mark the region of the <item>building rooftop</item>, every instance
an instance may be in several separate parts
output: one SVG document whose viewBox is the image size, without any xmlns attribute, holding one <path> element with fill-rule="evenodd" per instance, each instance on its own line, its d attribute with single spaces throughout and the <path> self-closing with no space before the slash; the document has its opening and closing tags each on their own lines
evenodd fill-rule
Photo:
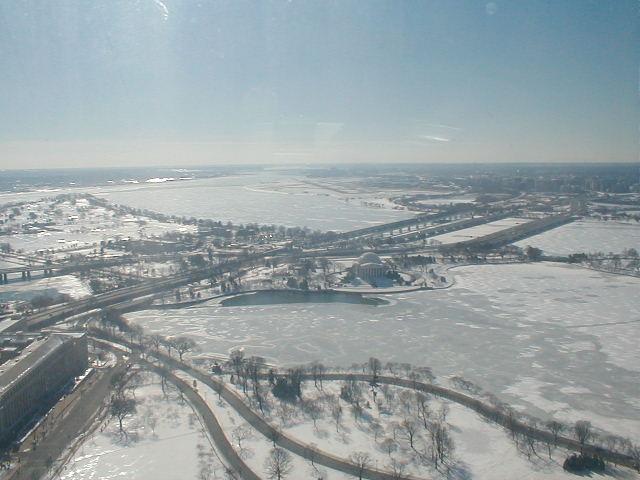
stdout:
<svg viewBox="0 0 640 480">
<path fill-rule="evenodd" d="M 380 265 L 380 266 L 384 265 L 380 257 L 376 254 L 372 252 L 366 252 L 359 257 L 354 263 L 354 265 L 358 265 L 362 266 L 367 265 Z"/>
<path fill-rule="evenodd" d="M 79 338 L 84 334 L 78 333 L 70 333 L 60 334 L 56 333 L 44 338 L 37 339 L 28 346 L 16 357 L 0 365 L 0 396 L 2 396 L 9 387 L 32 369 L 46 360 L 59 346 L 63 344 L 71 338 Z"/>
</svg>

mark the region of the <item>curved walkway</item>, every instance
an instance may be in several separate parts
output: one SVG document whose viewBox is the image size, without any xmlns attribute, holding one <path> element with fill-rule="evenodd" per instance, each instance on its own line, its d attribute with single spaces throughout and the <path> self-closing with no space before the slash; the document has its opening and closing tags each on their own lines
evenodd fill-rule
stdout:
<svg viewBox="0 0 640 480">
<path fill-rule="evenodd" d="M 260 480 L 260 477 L 242 460 L 228 440 L 219 422 L 209 407 L 196 390 L 185 381 L 169 371 L 150 362 L 140 359 L 140 361 L 146 364 L 153 370 L 158 373 L 166 375 L 170 382 L 174 383 L 179 390 L 185 394 L 190 402 L 200 415 L 215 444 L 216 444 L 231 467 L 245 480 Z"/>
<path fill-rule="evenodd" d="M 276 434 L 281 436 L 281 441 L 276 442 L 283 447 L 308 459 L 314 458 L 320 464 L 349 473 L 358 475 L 354 465 L 331 455 L 318 451 L 311 452 L 308 445 L 288 437 L 273 427 L 246 405 L 240 396 L 225 384 L 191 367 L 170 359 L 176 367 L 185 370 L 215 390 L 243 416 L 254 427 L 269 438 Z M 554 444 L 554 437 L 552 433 L 539 428 L 534 428 L 505 412 L 472 397 L 447 388 L 431 384 L 397 377 L 378 376 L 378 383 L 413 389 L 448 399 L 473 410 L 489 420 L 517 432 L 532 435 L 538 440 Z M 589 445 L 582 447 L 580 443 L 572 438 L 560 436 L 555 440 L 556 444 L 570 450 L 597 454 L 606 460 L 631 468 L 636 468 L 631 457 Z M 339 381 L 354 378 L 359 381 L 371 382 L 373 375 L 352 373 L 326 373 L 319 376 L 324 380 Z M 378 470 L 370 469 L 363 474 L 363 478 L 380 479 L 394 479 L 392 475 Z M 303 376 L 306 380 L 312 380 L 312 376 L 307 374 Z M 327 464 L 320 460 L 324 455 Z M 341 468 L 347 465 L 352 468 Z M 341 463 L 334 463 L 337 459 Z M 405 476 L 410 479 L 415 477 Z"/>
<path fill-rule="evenodd" d="M 397 476 L 385 471 L 373 468 L 360 469 L 354 464 L 342 458 L 330 454 L 289 436 L 271 425 L 262 417 L 253 411 L 244 401 L 241 396 L 221 381 L 210 376 L 205 373 L 160 352 L 154 352 L 154 356 L 171 367 L 187 373 L 199 381 L 211 388 L 217 393 L 247 421 L 252 427 L 283 448 L 295 454 L 320 465 L 352 475 L 358 478 L 373 480 L 397 480 Z M 192 391 L 198 398 L 194 404 L 202 403 L 209 412 L 208 416 L 214 420 L 219 430 L 214 438 L 226 457 L 228 452 L 231 456 L 235 455 L 239 461 L 243 463 L 224 434 L 219 424 L 206 404 L 192 388 L 185 382 L 181 380 L 182 384 Z M 95 339 L 108 348 L 115 348 L 111 342 Z M 400 477 L 404 480 L 422 480 L 421 478 L 409 475 Z M 137 347 L 122 339 L 117 340 L 127 347 Z M 254 480 L 256 476 L 242 476 L 244 478 Z M 144 361 L 152 366 L 152 362 Z M 154 365 L 155 369 L 161 368 Z"/>
<path fill-rule="evenodd" d="M 402 287 L 383 287 L 379 288 L 367 287 L 332 287 L 327 291 L 342 293 L 373 294 L 382 295 L 389 295 L 420 291 L 434 290 L 434 287 L 421 286 L 406 286 Z"/>
<path fill-rule="evenodd" d="M 249 480 L 261 480 L 239 456 L 227 438 L 222 427 L 209 407 L 196 391 L 191 385 L 168 370 L 138 356 L 136 360 L 160 375 L 165 375 L 171 383 L 175 384 L 178 389 L 186 395 L 189 401 L 201 417 L 208 431 L 217 447 L 218 447 L 232 469 L 239 474 L 242 479 Z M 104 348 L 111 350 L 118 350 L 114 342 L 107 341 L 97 338 L 92 339 Z M 129 343 L 123 342 L 123 347 L 130 348 Z"/>
<path fill-rule="evenodd" d="M 386 471 L 371 468 L 359 469 L 356 465 L 342 458 L 327 453 L 287 435 L 267 422 L 264 418 L 255 412 L 243 401 L 242 397 L 225 384 L 197 370 L 175 362 L 182 370 L 187 372 L 214 390 L 228 403 L 254 428 L 280 446 L 293 453 L 323 466 L 362 478 L 373 480 L 394 480 L 398 477 Z M 419 477 L 407 475 L 401 477 L 406 480 L 420 480 Z"/>
<path fill-rule="evenodd" d="M 271 425 L 262 417 L 245 404 L 241 396 L 221 381 L 191 366 L 181 362 L 160 352 L 156 352 L 157 358 L 173 367 L 184 371 L 216 391 L 247 421 L 255 428 L 269 438 L 276 438 L 276 443 L 296 454 L 330 468 L 354 475 L 373 480 L 394 480 L 393 474 L 376 469 L 369 468 L 360 472 L 354 464 L 316 449 L 285 434 Z M 589 445 L 582 445 L 577 441 L 569 437 L 559 436 L 555 439 L 552 433 L 529 425 L 515 418 L 512 412 L 502 410 L 470 396 L 441 386 L 408 379 L 386 376 L 377 376 L 377 382 L 417 390 L 451 400 L 473 410 L 489 420 L 518 433 L 525 433 L 541 441 L 558 445 L 573 451 L 582 451 L 599 455 L 605 460 L 631 468 L 636 468 L 633 459 L 626 455 Z M 322 379 L 331 381 L 353 379 L 369 383 L 374 379 L 371 374 L 348 373 L 322 373 Z M 307 380 L 314 378 L 309 373 L 302 376 Z M 404 476 L 408 480 L 418 480 L 414 476 Z M 118 340 L 131 346 L 127 341 Z"/>
<path fill-rule="evenodd" d="M 474 410 L 479 414 L 491 421 L 519 433 L 525 433 L 532 436 L 541 441 L 558 445 L 573 451 L 583 451 L 589 454 L 596 454 L 608 461 L 631 468 L 636 468 L 633 459 L 629 456 L 587 444 L 583 446 L 577 441 L 569 437 L 559 436 L 555 440 L 552 433 L 542 429 L 531 426 L 517 419 L 510 413 L 487 404 L 477 399 L 454 390 L 428 383 L 403 378 L 384 376 L 378 376 L 376 382 L 408 388 L 442 397 Z M 345 380 L 350 377 L 359 381 L 372 382 L 373 376 L 368 374 L 348 373 L 327 373 L 319 376 L 326 380 Z M 304 379 L 312 379 L 312 375 L 306 374 Z"/>
</svg>

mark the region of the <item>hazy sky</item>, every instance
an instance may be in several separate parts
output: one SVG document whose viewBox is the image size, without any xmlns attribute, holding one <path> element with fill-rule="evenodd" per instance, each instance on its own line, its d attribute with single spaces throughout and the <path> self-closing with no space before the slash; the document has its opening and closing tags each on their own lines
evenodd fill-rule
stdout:
<svg viewBox="0 0 640 480">
<path fill-rule="evenodd" d="M 0 0 L 0 168 L 166 164 L 376 161 L 457 162 L 517 161 L 638 161 L 640 34 L 637 0 L 462 1 L 342 0 L 295 1 L 185 0 Z"/>
</svg>

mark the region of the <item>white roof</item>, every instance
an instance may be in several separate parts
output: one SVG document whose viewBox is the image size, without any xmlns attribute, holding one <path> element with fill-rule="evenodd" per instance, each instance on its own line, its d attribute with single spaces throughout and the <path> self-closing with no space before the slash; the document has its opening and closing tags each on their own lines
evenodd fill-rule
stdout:
<svg viewBox="0 0 640 480">
<path fill-rule="evenodd" d="M 382 261 L 378 255 L 372 252 L 366 252 L 359 257 L 356 261 L 355 264 L 362 266 L 366 265 L 368 266 L 375 265 L 382 266 L 384 265 Z"/>
</svg>

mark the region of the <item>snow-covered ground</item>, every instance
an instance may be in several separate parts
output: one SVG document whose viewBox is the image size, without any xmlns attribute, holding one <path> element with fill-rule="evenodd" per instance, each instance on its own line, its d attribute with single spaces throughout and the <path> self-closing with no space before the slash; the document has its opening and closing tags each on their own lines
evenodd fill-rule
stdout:
<svg viewBox="0 0 640 480">
<path fill-rule="evenodd" d="M 55 222 L 54 227 L 39 228 L 32 233 L 15 233 L 6 238 L 14 250 L 22 250 L 26 252 L 53 251 L 75 253 L 78 249 L 89 248 L 100 248 L 100 242 L 121 237 L 139 238 L 161 235 L 170 231 L 191 232 L 195 231 L 197 227 L 162 222 L 149 218 L 130 215 L 119 216 L 112 210 L 99 206 L 92 205 L 85 199 L 78 199 L 72 202 L 68 201 L 57 203 L 51 200 L 27 204 L 21 207 L 21 214 L 7 222 L 6 226 L 18 227 L 23 224 L 35 222 Z M 35 215 L 34 219 L 28 216 Z"/>
<path fill-rule="evenodd" d="M 227 438 L 238 454 L 255 473 L 262 478 L 266 478 L 265 464 L 273 447 L 272 442 L 261 433 L 255 429 L 226 402 L 220 399 L 215 391 L 203 384 L 198 384 L 198 390 L 201 396 L 211 409 L 225 432 Z M 316 471 L 307 459 L 291 453 L 292 469 L 291 478 L 318 478 L 313 476 Z M 326 480 L 338 480 L 351 479 L 355 477 L 333 470 L 320 467 L 325 474 L 322 478 Z M 191 382 L 192 378 L 182 372 L 177 374 L 187 381 Z M 238 445 L 238 437 L 242 438 Z"/>
<path fill-rule="evenodd" d="M 480 225 L 428 238 L 430 243 L 436 241 L 442 244 L 447 244 L 460 242 L 470 240 L 497 232 L 526 223 L 530 222 L 532 219 L 522 218 L 507 218 L 495 221 Z"/>
<path fill-rule="evenodd" d="M 375 355 L 384 361 L 400 361 L 432 367 L 438 375 L 459 374 L 524 410 L 540 416 L 571 420 L 578 418 L 590 419 L 597 427 L 640 440 L 640 405 L 637 388 L 640 377 L 640 353 L 637 348 L 637 321 L 640 316 L 640 279 L 611 275 L 559 264 L 474 266 L 452 269 L 457 284 L 451 289 L 405 293 L 386 298 L 391 304 L 383 306 L 344 304 L 295 304 L 231 307 L 207 304 L 180 310 L 149 310 L 128 314 L 127 318 L 144 326 L 149 333 L 192 335 L 204 352 L 225 353 L 236 347 L 244 347 L 248 354 L 260 355 L 277 364 L 296 364 L 319 360 L 329 365 L 350 365 Z"/>
<path fill-rule="evenodd" d="M 362 414 L 356 417 L 349 402 L 340 398 L 340 388 L 343 382 L 324 381 L 321 389 L 316 388 L 311 380 L 303 384 L 303 402 L 282 402 L 264 390 L 265 419 L 291 437 L 340 458 L 347 459 L 355 452 L 365 452 L 371 457 L 371 466 L 390 471 L 393 460 L 405 465 L 404 473 L 427 479 L 443 478 L 443 473 L 434 469 L 429 456 L 430 437 L 418 413 L 415 393 L 405 388 L 391 386 L 384 391 L 378 387 L 375 400 L 367 383 L 359 383 L 361 390 Z M 492 480 L 498 478 L 537 478 L 553 480 L 574 478 L 562 469 L 562 463 L 568 454 L 566 450 L 554 448 L 549 452 L 546 445 L 537 443 L 533 454 L 527 455 L 522 440 L 518 445 L 504 428 L 488 421 L 473 411 L 453 402 L 427 395 L 429 421 L 436 421 L 442 411 L 446 409 L 445 425 L 453 439 L 454 448 L 450 463 L 452 478 L 472 478 L 478 480 Z M 234 410 L 212 390 L 200 384 L 198 389 L 214 412 L 239 454 L 257 474 L 264 474 L 264 465 L 272 446 L 270 440 L 254 429 Z M 292 478 L 314 478 L 318 473 L 307 460 L 292 454 Z M 354 478 L 349 475 L 319 466 L 324 479 Z M 611 468 L 606 474 L 621 478 L 635 479 L 639 477 L 629 470 Z M 403 424 L 406 420 L 415 425 L 415 435 L 412 448 Z M 314 405 L 319 411 L 315 425 L 304 403 Z M 337 422 L 331 411 L 338 406 L 342 414 Z M 254 400 L 244 397 L 246 402 L 258 411 Z M 238 386 L 229 385 L 242 397 L 242 389 Z M 192 378 L 181 374 L 190 383 Z"/>
<path fill-rule="evenodd" d="M 626 249 L 633 248 L 640 251 L 640 224 L 634 223 L 586 219 L 564 225 L 559 227 L 525 239 L 515 244 L 523 248 L 528 245 L 542 249 L 547 254 L 565 255 L 576 253 L 602 252 L 606 254 L 610 252 L 619 253 Z"/>
<path fill-rule="evenodd" d="M 0 284 L 0 301 L 27 300 L 36 295 L 57 293 L 62 294 L 66 294 L 75 299 L 83 298 L 91 295 L 91 291 L 89 287 L 86 283 L 74 276 L 70 275 L 64 275 L 55 277 L 43 278 L 30 281 L 13 281 L 7 284 Z"/>
<path fill-rule="evenodd" d="M 312 420 L 297 408 L 296 414 L 284 431 L 302 441 L 315 444 L 332 454 L 346 458 L 355 451 L 363 451 L 370 454 L 374 465 L 388 470 L 391 458 L 407 465 L 405 472 L 424 478 L 442 478 L 442 473 L 434 470 L 428 458 L 420 458 L 416 451 L 428 456 L 430 442 L 428 433 L 418 418 L 411 390 L 390 386 L 388 399 L 378 390 L 377 400 L 383 407 L 379 409 L 375 404 L 367 384 L 361 384 L 365 400 L 370 404 L 370 408 L 365 407 L 363 416 L 356 420 L 348 403 L 340 399 L 343 415 L 338 430 L 330 412 L 325 412 L 315 429 Z M 488 421 L 473 411 L 453 402 L 431 397 L 428 404 L 433 420 L 443 408 L 447 409 L 446 424 L 454 441 L 454 452 L 452 456 L 453 477 L 480 480 L 491 480 L 500 478 L 526 478 L 563 479 L 573 478 L 572 474 L 565 472 L 561 466 L 567 452 L 555 449 L 550 460 L 545 446 L 538 446 L 541 458 L 534 456 L 528 458 L 518 449 L 506 430 Z M 413 450 L 401 425 L 407 419 L 417 423 Z M 316 398 L 328 394 L 339 395 L 339 382 L 324 382 L 324 392 L 315 392 Z M 303 398 L 313 398 L 315 389 L 312 382 L 307 382 Z M 385 440 L 392 440 L 395 449 L 391 456 L 385 448 Z M 410 400 L 407 404 L 400 399 L 403 394 Z M 374 432 L 378 425 L 382 427 L 375 436 Z"/>
<path fill-rule="evenodd" d="M 188 404 L 180 400 L 175 390 L 169 386 L 166 397 L 162 392 L 159 376 L 146 374 L 150 381 L 135 391 L 138 402 L 136 415 L 125 419 L 125 427 L 128 437 L 119 432 L 117 419 L 112 419 L 95 431 L 79 448 L 64 468 L 59 478 L 63 480 L 104 480 L 122 478 L 134 480 L 162 479 L 198 479 L 203 466 L 208 465 L 218 476 L 213 478 L 222 478 L 223 468 L 197 416 Z"/>
</svg>

